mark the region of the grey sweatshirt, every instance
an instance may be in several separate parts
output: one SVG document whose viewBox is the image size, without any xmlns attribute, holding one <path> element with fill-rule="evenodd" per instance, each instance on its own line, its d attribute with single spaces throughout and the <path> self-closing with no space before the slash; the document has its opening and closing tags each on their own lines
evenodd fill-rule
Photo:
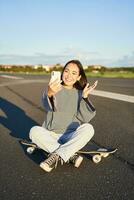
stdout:
<svg viewBox="0 0 134 200">
<path fill-rule="evenodd" d="M 54 132 L 58 134 L 62 134 L 74 131 L 80 125 L 84 123 L 87 123 L 95 116 L 96 112 L 94 107 L 88 99 L 83 99 L 82 96 L 82 91 L 78 90 L 75 88 L 71 89 L 67 89 L 63 86 L 62 90 L 57 93 L 53 98 L 53 103 L 52 103 L 47 95 L 47 92 L 44 92 L 42 99 L 45 110 L 47 114 L 45 121 L 42 126 L 48 129 L 49 130 Z"/>
</svg>

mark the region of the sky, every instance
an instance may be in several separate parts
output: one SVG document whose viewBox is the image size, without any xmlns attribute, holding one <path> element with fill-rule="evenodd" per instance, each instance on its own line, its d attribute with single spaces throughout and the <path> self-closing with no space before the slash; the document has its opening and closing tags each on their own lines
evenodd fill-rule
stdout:
<svg viewBox="0 0 134 200">
<path fill-rule="evenodd" d="M 109 67 L 121 66 L 125 67 L 134 66 L 134 0 L 56 0 L 0 0 L 0 64 L 38 64 L 51 65 L 59 63 L 64 65 L 67 62 L 72 59 L 79 59 L 83 65 L 88 65 L 97 64 Z"/>
</svg>

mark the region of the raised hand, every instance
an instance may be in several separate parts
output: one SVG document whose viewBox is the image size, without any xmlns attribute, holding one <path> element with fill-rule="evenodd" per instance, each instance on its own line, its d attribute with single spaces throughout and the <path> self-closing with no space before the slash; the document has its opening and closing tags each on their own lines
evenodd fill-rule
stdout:
<svg viewBox="0 0 134 200">
<path fill-rule="evenodd" d="M 57 93 L 62 89 L 62 85 L 61 84 L 62 80 L 57 79 L 52 82 L 49 82 L 48 87 L 48 97 L 52 97 L 53 96 Z"/>
<path fill-rule="evenodd" d="M 98 83 L 98 79 L 96 82 L 95 80 L 95 83 L 91 86 L 90 87 L 88 82 L 83 90 L 82 96 L 83 98 L 87 98 L 91 92 L 95 89 Z"/>
</svg>

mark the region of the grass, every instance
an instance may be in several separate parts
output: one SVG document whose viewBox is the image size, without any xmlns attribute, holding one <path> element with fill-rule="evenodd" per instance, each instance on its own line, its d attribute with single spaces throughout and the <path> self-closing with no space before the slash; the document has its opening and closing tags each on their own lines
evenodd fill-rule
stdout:
<svg viewBox="0 0 134 200">
<path fill-rule="evenodd" d="M 87 77 L 99 77 L 114 78 L 134 78 L 134 73 L 132 72 L 106 72 L 102 73 L 98 72 L 98 73 L 97 73 L 90 72 L 86 73 Z"/>
<path fill-rule="evenodd" d="M 127 72 L 121 71 L 123 72 L 109 72 L 99 73 L 101 72 L 96 73 L 90 72 L 86 72 L 86 76 L 89 77 L 100 77 L 104 78 L 102 77 L 107 78 L 134 78 L 134 73 L 130 71 L 129 73 L 129 71 Z M 32 72 L 26 73 L 28 72 L 24 73 L 26 72 L 18 72 L 14 73 L 16 72 L 11 73 L 7 72 L 0 72 L 0 73 L 5 74 L 20 75 L 20 74 L 23 75 L 50 75 L 50 73 L 42 72 Z"/>
</svg>

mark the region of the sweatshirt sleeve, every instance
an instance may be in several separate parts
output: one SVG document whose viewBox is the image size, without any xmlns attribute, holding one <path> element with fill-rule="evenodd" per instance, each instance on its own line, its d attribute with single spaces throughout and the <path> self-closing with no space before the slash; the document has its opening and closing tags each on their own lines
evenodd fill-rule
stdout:
<svg viewBox="0 0 134 200">
<path fill-rule="evenodd" d="M 88 98 L 84 99 L 86 98 L 81 98 L 80 102 L 79 103 L 77 115 L 76 114 L 77 119 L 83 123 L 87 123 L 90 122 L 91 119 L 96 115 L 96 111 L 94 107 L 91 102 L 90 102 Z"/>
<path fill-rule="evenodd" d="M 54 104 L 53 97 L 51 98 L 48 97 L 47 92 L 48 91 L 44 91 L 43 95 L 42 96 L 42 101 L 44 108 L 46 112 L 53 112 L 54 108 Z"/>
</svg>

